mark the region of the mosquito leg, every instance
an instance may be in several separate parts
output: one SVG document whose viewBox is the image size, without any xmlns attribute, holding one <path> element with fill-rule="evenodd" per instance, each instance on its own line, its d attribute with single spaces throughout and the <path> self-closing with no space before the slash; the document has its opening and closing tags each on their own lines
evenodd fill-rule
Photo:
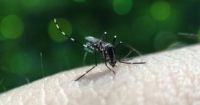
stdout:
<svg viewBox="0 0 200 105">
<path fill-rule="evenodd" d="M 89 70 L 85 72 L 85 73 L 75 80 L 76 81 L 78 81 L 80 79 L 86 74 L 96 67 L 96 65 L 94 66 Z"/>
<path fill-rule="evenodd" d="M 115 41 L 117 36 L 114 36 L 114 38 L 112 44 L 114 47 L 115 45 Z"/>
<path fill-rule="evenodd" d="M 57 28 L 63 35 L 67 37 L 72 41 L 77 43 L 85 47 L 89 47 L 87 46 L 86 45 L 81 43 L 82 42 L 77 41 L 73 38 L 68 35 L 60 29 L 59 25 L 57 23 L 56 19 L 54 19 L 54 23 L 55 23 Z"/>
<path fill-rule="evenodd" d="M 135 63 L 121 61 L 121 57 L 122 49 L 122 42 L 120 42 L 117 47 L 120 45 L 120 54 L 119 61 L 120 63 L 131 64 L 145 64 L 147 62 L 133 62 Z"/>
<path fill-rule="evenodd" d="M 107 43 L 107 32 L 104 32 L 105 43 L 106 41 Z"/>
<path fill-rule="evenodd" d="M 122 44 L 121 40 L 120 43 L 119 42 L 115 48 L 115 51 L 119 46 L 121 44 Z"/>
<path fill-rule="evenodd" d="M 147 62 L 136 62 L 130 63 L 132 62 L 127 62 L 119 61 L 120 63 L 131 64 L 145 64 Z"/>
<path fill-rule="evenodd" d="M 118 45 L 120 45 L 120 54 L 119 61 L 121 61 L 122 48 L 122 42 L 120 40 L 120 43 Z M 117 47 L 118 47 L 119 46 L 117 46 Z"/>
<path fill-rule="evenodd" d="M 97 65 L 96 52 L 96 48 L 94 48 L 94 54 L 95 62 L 95 66 L 94 66 L 83 74 L 74 81 L 77 81 L 83 77 L 85 75 L 95 68 Z"/>
</svg>

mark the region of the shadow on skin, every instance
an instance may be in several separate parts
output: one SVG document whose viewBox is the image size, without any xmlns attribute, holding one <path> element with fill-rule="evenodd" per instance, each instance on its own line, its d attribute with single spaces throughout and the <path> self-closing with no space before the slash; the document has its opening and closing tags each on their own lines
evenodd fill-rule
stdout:
<svg viewBox="0 0 200 105">
<path fill-rule="evenodd" d="M 87 82 L 91 81 L 95 82 L 96 81 L 102 78 L 102 77 L 109 76 L 109 77 L 114 79 L 114 78 L 116 74 L 112 74 L 114 73 L 108 69 L 102 69 L 102 71 L 101 72 L 89 73 L 87 74 L 79 80 L 76 82 L 89 81 Z M 117 69 L 115 69 L 117 68 L 113 69 L 117 74 Z M 95 69 L 94 70 L 95 72 Z"/>
</svg>

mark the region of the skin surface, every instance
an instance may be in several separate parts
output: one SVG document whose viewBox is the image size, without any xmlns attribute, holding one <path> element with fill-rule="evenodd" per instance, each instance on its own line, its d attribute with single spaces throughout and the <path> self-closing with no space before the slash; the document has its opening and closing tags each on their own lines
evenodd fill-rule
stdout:
<svg viewBox="0 0 200 105">
<path fill-rule="evenodd" d="M 5 93 L 0 94 L 0 105 L 170 105 L 199 105 L 200 103 L 200 45 L 193 46 L 162 52 L 144 56 L 139 58 L 135 58 L 130 61 L 135 62 L 143 61 L 147 62 L 146 64 L 136 65 L 127 64 L 123 64 L 117 63 L 118 67 L 115 67 L 116 75 L 113 74 L 104 64 L 100 64 L 93 70 L 77 82 L 73 81 L 79 76 L 92 67 L 93 65 L 87 67 L 83 67 L 69 71 L 59 73 L 20 87 L 12 90 Z"/>
</svg>

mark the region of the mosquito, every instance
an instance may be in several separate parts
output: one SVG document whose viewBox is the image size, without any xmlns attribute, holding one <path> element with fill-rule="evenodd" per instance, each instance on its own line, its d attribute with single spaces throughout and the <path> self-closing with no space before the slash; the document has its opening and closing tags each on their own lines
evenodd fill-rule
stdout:
<svg viewBox="0 0 200 105">
<path fill-rule="evenodd" d="M 117 65 L 115 65 L 117 61 L 115 58 L 116 52 L 115 54 L 115 50 L 120 46 L 120 52 L 119 61 L 120 63 L 131 64 L 144 64 L 147 62 L 133 62 L 135 63 L 121 61 L 121 56 L 122 50 L 121 52 L 122 47 L 122 43 L 121 40 L 115 47 L 115 41 L 117 36 L 114 36 L 114 38 L 112 42 L 113 43 L 108 43 L 107 40 L 107 32 L 104 32 L 103 37 L 103 39 L 98 39 L 94 37 L 90 36 L 85 37 L 85 38 L 88 42 L 86 44 L 82 44 L 82 43 L 76 40 L 68 35 L 64 34 L 66 33 L 62 31 L 57 23 L 56 19 L 54 17 L 54 21 L 57 28 L 63 35 L 67 37 L 72 41 L 78 43 L 80 45 L 81 45 L 86 48 L 92 49 L 94 51 L 95 65 L 90 69 L 76 79 L 75 81 L 78 81 L 80 79 L 92 70 L 97 66 L 97 63 L 96 52 L 99 52 L 101 56 L 104 60 L 106 67 L 115 74 L 115 71 L 110 68 L 107 64 L 108 62 L 110 66 L 114 67 Z"/>
</svg>

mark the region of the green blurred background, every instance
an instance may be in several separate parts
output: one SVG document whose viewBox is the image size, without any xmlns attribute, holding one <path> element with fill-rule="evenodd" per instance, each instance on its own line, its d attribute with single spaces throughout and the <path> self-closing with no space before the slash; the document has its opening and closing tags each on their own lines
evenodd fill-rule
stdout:
<svg viewBox="0 0 200 105">
<path fill-rule="evenodd" d="M 89 36 L 93 36 L 98 38 L 102 37 L 103 32 L 107 31 L 108 35 L 108 41 L 112 41 L 114 35 L 117 35 L 117 44 L 120 40 L 125 44 L 133 47 L 143 54 L 153 53 L 164 50 L 172 49 L 196 43 L 199 41 L 197 39 L 193 40 L 182 36 L 178 36 L 177 32 L 182 32 L 200 34 L 200 0 L 167 0 L 163 1 L 151 0 L 0 0 L 0 92 L 4 92 L 16 87 L 20 86 L 44 77 L 63 71 L 83 66 L 83 60 L 85 52 L 83 47 L 71 41 L 60 33 L 53 22 L 53 18 L 57 18 L 57 21 L 63 31 L 75 39 L 83 43 L 86 43 L 84 37 Z M 94 64 L 94 55 L 89 53 L 85 61 L 85 65 L 90 65 Z M 124 48 L 123 55 L 125 55 L 129 50 L 128 48 Z M 98 63 L 103 62 L 98 53 Z M 42 54 L 43 72 L 41 65 L 41 52 Z M 130 57 L 138 56 L 137 54 L 133 53 Z"/>
</svg>

